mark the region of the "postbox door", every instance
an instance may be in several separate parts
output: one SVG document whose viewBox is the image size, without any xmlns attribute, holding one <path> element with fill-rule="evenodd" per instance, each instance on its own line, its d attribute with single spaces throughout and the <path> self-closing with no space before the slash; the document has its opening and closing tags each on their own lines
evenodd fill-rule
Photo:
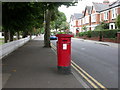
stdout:
<svg viewBox="0 0 120 90">
<path fill-rule="evenodd" d="M 58 46 L 59 44 L 58 50 L 59 48 L 58 53 L 58 66 L 70 66 L 71 54 L 70 56 L 71 51 L 71 47 L 70 38 L 61 38 L 58 43 L 59 43 Z"/>
</svg>

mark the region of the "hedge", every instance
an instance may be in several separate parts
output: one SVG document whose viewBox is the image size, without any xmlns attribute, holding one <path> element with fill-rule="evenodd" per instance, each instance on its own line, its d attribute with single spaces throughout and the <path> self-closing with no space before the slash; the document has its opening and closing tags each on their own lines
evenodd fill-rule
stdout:
<svg viewBox="0 0 120 90">
<path fill-rule="evenodd" d="M 81 32 L 80 31 L 79 36 L 86 36 L 90 38 L 91 37 L 98 37 L 111 38 L 116 38 L 117 34 L 117 32 L 120 32 L 120 30 L 116 29 L 111 30 L 107 29 L 105 30 L 93 31 Z"/>
<path fill-rule="evenodd" d="M 117 36 L 117 32 L 120 32 L 120 30 L 106 30 L 108 31 L 103 31 L 103 37 L 106 38 L 116 38 Z"/>
</svg>

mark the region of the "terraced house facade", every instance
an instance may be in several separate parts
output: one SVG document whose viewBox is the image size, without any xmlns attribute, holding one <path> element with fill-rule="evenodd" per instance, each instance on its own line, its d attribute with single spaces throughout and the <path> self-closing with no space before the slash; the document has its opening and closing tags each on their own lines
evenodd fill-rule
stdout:
<svg viewBox="0 0 120 90">
<path fill-rule="evenodd" d="M 93 6 L 86 6 L 84 11 L 81 13 L 76 13 L 73 15 L 71 15 L 70 22 L 70 31 L 74 33 L 75 34 L 77 34 L 78 32 L 82 32 L 86 31 L 82 29 L 84 28 L 82 27 L 86 27 L 88 31 L 89 30 L 94 30 L 96 26 L 98 26 L 101 22 L 108 23 L 109 25 L 109 29 L 116 29 L 117 27 L 115 25 L 115 21 L 116 17 L 120 14 L 120 0 L 114 1 L 116 2 L 109 3 L 109 1 L 108 0 L 104 0 L 103 3 L 99 3 L 93 2 Z"/>
</svg>

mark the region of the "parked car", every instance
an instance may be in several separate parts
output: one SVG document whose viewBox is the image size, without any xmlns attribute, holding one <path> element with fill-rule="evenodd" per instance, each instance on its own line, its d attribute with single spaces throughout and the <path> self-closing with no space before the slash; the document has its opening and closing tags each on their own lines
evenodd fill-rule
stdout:
<svg viewBox="0 0 120 90">
<path fill-rule="evenodd" d="M 50 38 L 50 40 L 57 40 L 57 37 L 53 35 L 51 35 Z"/>
</svg>

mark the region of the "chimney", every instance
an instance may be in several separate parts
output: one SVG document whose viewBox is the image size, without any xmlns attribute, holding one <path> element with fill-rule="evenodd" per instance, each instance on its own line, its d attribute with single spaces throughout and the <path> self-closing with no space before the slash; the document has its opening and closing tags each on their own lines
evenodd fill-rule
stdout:
<svg viewBox="0 0 120 90">
<path fill-rule="evenodd" d="M 103 3 L 105 4 L 109 4 L 109 0 L 104 0 Z"/>
</svg>

